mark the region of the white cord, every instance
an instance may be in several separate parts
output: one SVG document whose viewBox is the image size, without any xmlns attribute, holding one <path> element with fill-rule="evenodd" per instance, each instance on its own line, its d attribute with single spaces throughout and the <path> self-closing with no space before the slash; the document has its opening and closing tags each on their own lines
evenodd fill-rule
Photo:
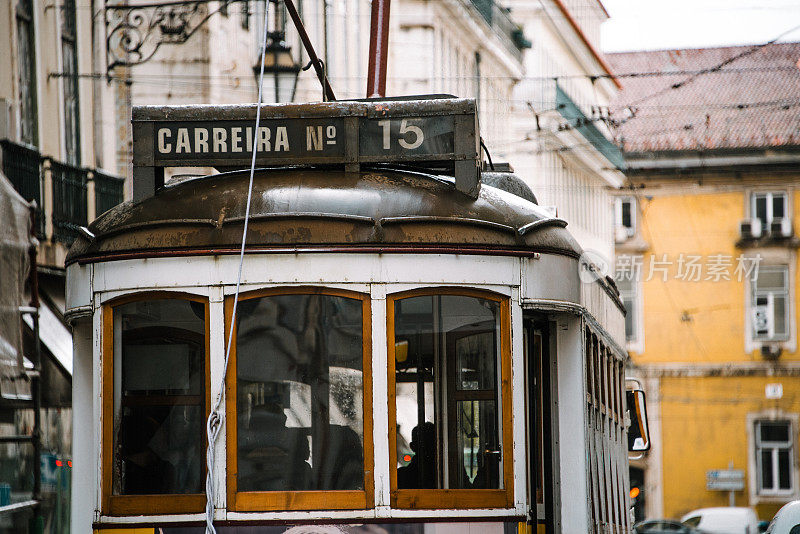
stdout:
<svg viewBox="0 0 800 534">
<path fill-rule="evenodd" d="M 241 246 L 240 251 L 237 280 L 234 297 L 233 308 L 226 347 L 223 371 L 218 394 L 207 421 L 207 438 L 208 442 L 207 453 L 206 504 L 206 534 L 216 534 L 216 530 L 213 524 L 214 516 L 214 499 L 215 493 L 214 482 L 215 446 L 216 440 L 222 427 L 223 416 L 219 411 L 222 402 L 235 322 L 236 318 L 238 303 L 251 204 L 256 156 L 256 140 L 258 136 L 253 135 L 252 156 Z M 258 98 L 254 132 L 258 132 L 261 111 L 265 53 L 267 41 L 269 4 L 265 5 L 263 41 L 258 84 Z"/>
</svg>

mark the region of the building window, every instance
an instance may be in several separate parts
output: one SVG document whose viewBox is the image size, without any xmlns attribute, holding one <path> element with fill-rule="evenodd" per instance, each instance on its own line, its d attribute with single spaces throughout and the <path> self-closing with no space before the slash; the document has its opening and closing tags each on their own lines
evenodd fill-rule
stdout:
<svg viewBox="0 0 800 534">
<path fill-rule="evenodd" d="M 391 327 L 389 332 L 390 438 L 392 505 L 401 508 L 471 508 L 504 507 L 512 505 L 511 483 L 510 402 L 508 384 L 510 361 L 508 322 L 508 300 L 490 294 L 449 292 L 433 290 L 398 295 L 386 299 Z"/>
<path fill-rule="evenodd" d="M 766 341 L 777 340 L 787 340 L 789 336 L 789 307 L 791 303 L 789 299 L 789 271 L 788 266 L 761 266 L 758 271 L 756 279 L 753 283 L 752 312 L 753 331 L 754 339 Z"/>
<path fill-rule="evenodd" d="M 639 310 L 636 291 L 638 280 L 631 280 L 624 276 L 617 278 L 615 281 L 620 292 L 620 297 L 626 309 L 625 322 L 625 333 L 627 342 L 635 342 L 637 339 L 637 332 L 639 325 L 638 315 Z"/>
<path fill-rule="evenodd" d="M 237 511 L 307 509 L 361 509 L 371 507 L 373 496 L 370 384 L 370 312 L 368 296 L 356 293 L 313 288 L 288 290 L 267 290 L 243 296 L 238 305 L 234 339 L 228 376 L 229 394 L 227 398 L 228 440 L 229 503 Z"/>
<path fill-rule="evenodd" d="M 157 296 L 153 298 L 121 301 L 104 309 L 104 353 L 114 357 L 104 359 L 103 398 L 108 400 L 104 408 L 103 480 L 104 510 L 110 515 L 141 513 L 181 513 L 202 511 L 204 504 L 206 436 L 205 423 L 209 407 L 208 396 L 207 304 L 200 299 L 186 296 Z"/>
<path fill-rule="evenodd" d="M 241 14 L 240 25 L 243 30 L 249 30 L 250 26 L 250 11 L 249 0 L 242 2 L 241 7 Z"/>
<path fill-rule="evenodd" d="M 17 38 L 19 75 L 18 82 L 18 99 L 20 103 L 20 141 L 34 147 L 38 145 L 37 85 L 36 80 L 36 62 L 33 0 L 18 0 L 16 6 Z"/>
<path fill-rule="evenodd" d="M 762 228 L 762 235 L 768 235 L 770 231 L 772 222 L 778 220 L 788 217 L 788 198 L 785 192 L 762 192 L 758 193 L 753 193 L 751 199 L 751 217 L 759 220 Z"/>
<path fill-rule="evenodd" d="M 75 0 L 63 0 L 62 11 L 62 42 L 64 98 L 65 150 L 65 158 L 68 163 L 76 166 L 80 164 L 80 135 L 79 112 L 78 73 L 77 42 L 76 37 L 76 11 Z"/>
<path fill-rule="evenodd" d="M 794 436 L 791 422 L 786 420 L 760 420 L 755 422 L 755 447 L 757 478 L 757 493 L 764 496 L 789 494 L 793 492 L 792 474 L 794 459 L 793 446 Z"/>
<path fill-rule="evenodd" d="M 617 240 L 620 241 L 631 237 L 635 234 L 636 226 L 635 199 L 631 197 L 621 197 L 615 199 L 615 226 L 617 234 Z"/>
</svg>

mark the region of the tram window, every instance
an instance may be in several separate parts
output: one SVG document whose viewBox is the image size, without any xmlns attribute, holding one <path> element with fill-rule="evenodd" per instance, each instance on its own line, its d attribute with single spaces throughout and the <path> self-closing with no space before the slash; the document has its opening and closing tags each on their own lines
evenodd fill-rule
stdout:
<svg viewBox="0 0 800 534">
<path fill-rule="evenodd" d="M 314 294 L 268 294 L 242 300 L 237 311 L 235 357 L 236 379 L 235 409 L 236 491 L 238 495 L 249 492 L 306 492 L 336 490 L 358 491 L 363 495 L 365 488 L 365 395 L 364 376 L 365 302 L 363 298 L 318 293 Z M 240 509 L 305 507 L 297 500 L 243 499 L 237 501 Z M 332 504 L 330 500 L 319 504 L 323 507 Z M 309 500 L 308 507 L 316 507 Z"/>
<path fill-rule="evenodd" d="M 503 454 L 501 370 L 503 364 L 501 327 L 504 302 L 497 298 L 451 294 L 428 294 L 393 299 L 393 329 L 390 348 L 394 366 L 394 442 L 392 446 L 396 455 L 393 474 L 396 490 L 499 490 L 499 505 L 505 504 L 503 490 L 507 487 Z M 464 501 L 456 501 L 452 506 L 464 506 Z M 435 506 L 445 506 L 445 502 L 437 502 Z"/>
<path fill-rule="evenodd" d="M 205 478 L 205 419 L 207 410 L 206 379 L 207 354 L 206 347 L 206 304 L 178 297 L 131 301 L 114 306 L 107 318 L 112 328 L 108 348 L 113 351 L 113 363 L 106 370 L 104 388 L 109 398 L 113 398 L 113 428 L 108 428 L 114 446 L 106 449 L 105 455 L 111 455 L 109 464 L 105 464 L 111 473 L 110 491 L 106 491 L 108 504 L 113 496 L 138 496 L 203 494 Z"/>
</svg>

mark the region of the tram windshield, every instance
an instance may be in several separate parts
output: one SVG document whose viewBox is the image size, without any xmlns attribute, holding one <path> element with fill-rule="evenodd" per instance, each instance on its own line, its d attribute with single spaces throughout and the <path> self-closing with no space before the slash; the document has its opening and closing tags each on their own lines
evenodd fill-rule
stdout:
<svg viewBox="0 0 800 534">
<path fill-rule="evenodd" d="M 461 295 L 428 295 L 395 300 L 394 322 L 395 328 L 395 374 L 397 429 L 397 489 L 502 489 L 497 376 L 500 359 L 499 336 L 499 302 Z"/>
<path fill-rule="evenodd" d="M 248 299 L 240 302 L 237 323 L 237 417 L 238 491 L 356 490 L 364 488 L 363 353 L 362 300 L 331 295 L 285 294 Z"/>
</svg>

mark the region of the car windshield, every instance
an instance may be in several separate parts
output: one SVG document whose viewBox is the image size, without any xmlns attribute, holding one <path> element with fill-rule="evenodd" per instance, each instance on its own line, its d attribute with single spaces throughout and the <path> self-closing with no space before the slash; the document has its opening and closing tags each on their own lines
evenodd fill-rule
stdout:
<svg viewBox="0 0 800 534">
<path fill-rule="evenodd" d="M 696 527 L 700 524 L 701 516 L 697 515 L 699 516 L 694 516 L 687 519 L 683 521 L 683 524 L 692 527 Z"/>
</svg>

